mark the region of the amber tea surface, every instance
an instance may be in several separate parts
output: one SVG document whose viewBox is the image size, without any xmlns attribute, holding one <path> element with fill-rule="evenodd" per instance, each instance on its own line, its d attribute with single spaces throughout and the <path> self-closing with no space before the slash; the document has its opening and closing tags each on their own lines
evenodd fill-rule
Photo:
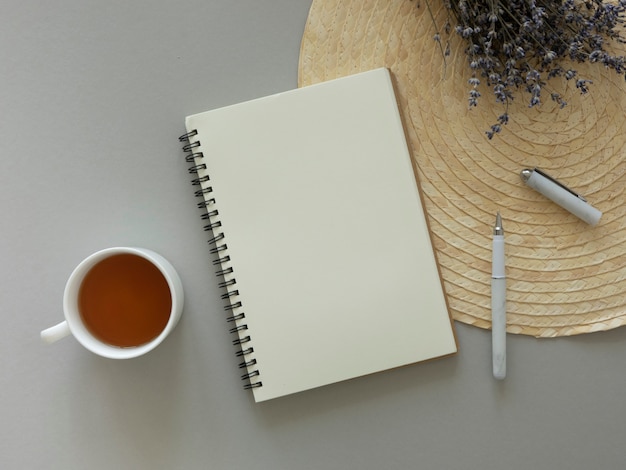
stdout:
<svg viewBox="0 0 626 470">
<path fill-rule="evenodd" d="M 159 335 L 168 323 L 172 306 L 172 299 L 168 284 L 164 276 L 158 268 L 148 260 L 133 254 L 118 254 L 105 259 L 96 264 L 86 275 L 79 290 L 78 303 L 80 314 L 87 329 L 97 338 L 111 345 L 121 347 L 133 347 L 148 343 Z"/>
</svg>

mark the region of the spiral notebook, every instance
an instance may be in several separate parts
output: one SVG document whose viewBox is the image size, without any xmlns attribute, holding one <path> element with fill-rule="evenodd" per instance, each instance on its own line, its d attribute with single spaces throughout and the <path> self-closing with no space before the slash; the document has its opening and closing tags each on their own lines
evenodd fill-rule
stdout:
<svg viewBox="0 0 626 470">
<path fill-rule="evenodd" d="M 378 69 L 190 116 L 186 120 L 187 135 L 182 136 L 202 209 L 212 236 L 211 243 L 230 328 L 238 355 L 245 388 L 251 389 L 257 402 L 455 353 L 457 347 L 389 71 Z"/>
</svg>

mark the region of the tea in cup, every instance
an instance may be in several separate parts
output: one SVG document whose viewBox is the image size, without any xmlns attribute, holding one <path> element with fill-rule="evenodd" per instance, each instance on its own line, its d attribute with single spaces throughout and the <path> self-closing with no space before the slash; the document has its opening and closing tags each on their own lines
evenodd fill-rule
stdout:
<svg viewBox="0 0 626 470">
<path fill-rule="evenodd" d="M 41 332 L 42 340 L 51 343 L 71 334 L 87 349 L 103 357 L 122 359 L 136 357 L 146 353 L 158 346 L 175 327 L 182 313 L 183 301 L 183 290 L 181 281 L 173 266 L 162 256 L 146 248 L 116 247 L 96 252 L 81 262 L 70 275 L 65 288 L 63 304 L 65 320 L 58 324 Z"/>
</svg>

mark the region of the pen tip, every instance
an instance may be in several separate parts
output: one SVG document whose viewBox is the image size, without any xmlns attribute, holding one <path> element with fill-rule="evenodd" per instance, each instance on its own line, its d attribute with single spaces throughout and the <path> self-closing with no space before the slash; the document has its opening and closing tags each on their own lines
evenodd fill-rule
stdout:
<svg viewBox="0 0 626 470">
<path fill-rule="evenodd" d="M 500 211 L 497 211 L 496 220 L 494 228 L 494 235 L 501 235 L 504 233 L 503 230 L 502 221 Z"/>
</svg>

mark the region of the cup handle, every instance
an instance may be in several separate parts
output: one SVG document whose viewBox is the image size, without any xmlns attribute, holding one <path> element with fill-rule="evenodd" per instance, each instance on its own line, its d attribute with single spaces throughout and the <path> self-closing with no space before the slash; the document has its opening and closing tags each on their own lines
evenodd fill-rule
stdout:
<svg viewBox="0 0 626 470">
<path fill-rule="evenodd" d="M 70 331 L 67 321 L 63 321 L 58 324 L 54 326 L 44 330 L 40 334 L 41 338 L 45 343 L 50 344 L 55 342 L 69 335 Z"/>
</svg>

